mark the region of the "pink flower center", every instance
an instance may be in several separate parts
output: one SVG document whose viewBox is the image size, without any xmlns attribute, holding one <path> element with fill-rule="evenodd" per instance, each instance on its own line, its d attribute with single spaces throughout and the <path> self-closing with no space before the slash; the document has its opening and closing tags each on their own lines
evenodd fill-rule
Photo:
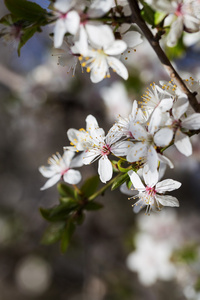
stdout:
<svg viewBox="0 0 200 300">
<path fill-rule="evenodd" d="M 60 18 L 63 19 L 67 18 L 67 16 L 68 12 L 64 13 L 61 13 Z"/>
<path fill-rule="evenodd" d="M 154 187 L 149 187 L 147 185 L 145 189 L 147 193 L 149 196 L 154 196 L 156 193 L 156 191 Z"/>
<path fill-rule="evenodd" d="M 107 155 L 109 155 L 111 151 L 110 146 L 107 144 L 103 146 L 101 150 L 101 154 L 102 156 Z"/>
<path fill-rule="evenodd" d="M 62 176 L 66 173 L 68 173 L 66 172 L 70 169 L 68 168 L 66 169 L 61 172 L 61 176 Z"/>
<path fill-rule="evenodd" d="M 183 14 L 182 9 L 182 5 L 184 4 L 179 3 L 177 8 L 175 14 L 177 17 L 180 16 L 184 15 Z"/>
<path fill-rule="evenodd" d="M 87 24 L 88 20 L 88 15 L 84 13 L 83 12 L 80 16 L 81 21 L 79 22 L 83 25 Z"/>
</svg>

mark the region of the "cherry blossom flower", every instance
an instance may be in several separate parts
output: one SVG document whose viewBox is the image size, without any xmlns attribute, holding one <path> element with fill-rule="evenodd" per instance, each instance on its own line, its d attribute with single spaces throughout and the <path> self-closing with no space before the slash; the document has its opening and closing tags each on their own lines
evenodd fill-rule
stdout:
<svg viewBox="0 0 200 300">
<path fill-rule="evenodd" d="M 191 33 L 192 32 L 196 32 L 200 30 L 200 22 L 199 5 L 199 1 L 197 0 L 183 0 L 179 1 L 175 0 L 170 1 L 164 0 L 157 0 L 159 1 L 154 1 L 154 4 L 155 8 L 167 13 L 169 15 L 165 20 L 165 25 L 167 25 L 171 24 L 171 26 L 167 39 L 167 44 L 170 48 L 171 47 L 175 46 L 183 31 L 184 30 Z"/>
<path fill-rule="evenodd" d="M 149 235 L 145 233 L 141 233 L 136 236 L 135 242 L 136 250 L 128 255 L 126 263 L 128 268 L 132 271 L 137 272 L 139 280 L 144 286 L 150 286 L 156 283 L 157 280 L 159 279 L 167 281 L 173 279 L 176 273 L 175 267 L 170 260 L 172 253 L 172 249 L 168 241 L 156 241 Z"/>
<path fill-rule="evenodd" d="M 190 156 L 192 153 L 192 147 L 189 136 L 182 131 L 192 130 L 196 130 L 200 129 L 200 113 L 194 113 L 186 117 L 185 116 L 185 112 L 186 114 L 189 104 L 189 102 L 186 95 L 184 95 L 184 94 L 179 96 L 177 100 L 173 106 L 172 111 L 171 125 L 169 126 L 168 131 L 170 130 L 171 132 L 171 139 L 173 136 L 173 131 L 175 131 L 175 137 L 174 144 L 179 151 L 186 156 Z M 169 131 L 168 137 L 170 137 L 170 133 Z"/>
<path fill-rule="evenodd" d="M 177 198 L 168 195 L 164 195 L 165 192 L 170 191 L 177 189 L 181 186 L 180 182 L 170 179 L 166 179 L 158 183 L 158 172 L 150 175 L 149 173 L 143 172 L 143 175 L 145 186 L 137 173 L 133 171 L 128 172 L 131 181 L 133 185 L 134 189 L 138 191 L 138 195 L 134 196 L 134 199 L 138 198 L 139 199 L 133 206 L 133 212 L 137 213 L 145 206 L 147 206 L 146 213 L 150 214 L 151 210 L 155 211 L 159 211 L 164 206 L 178 207 L 179 205 Z"/>
<path fill-rule="evenodd" d="M 82 160 L 80 157 L 73 158 L 75 153 L 71 151 L 64 151 L 64 153 L 62 157 L 59 153 L 54 154 L 53 156 L 48 159 L 49 166 L 41 166 L 39 169 L 40 172 L 44 177 L 49 178 L 45 184 L 41 189 L 42 190 L 46 189 L 52 186 L 58 182 L 61 179 L 70 184 L 75 184 L 79 183 L 81 179 L 81 175 L 80 172 L 73 169 L 71 168 L 78 167 L 79 167 L 83 165 Z"/>
<path fill-rule="evenodd" d="M 99 159 L 98 166 L 98 173 L 102 182 L 105 183 L 112 178 L 113 171 L 112 164 L 108 157 L 110 154 L 114 154 L 116 156 L 125 156 L 129 147 L 131 143 L 127 141 L 119 141 L 120 136 L 118 134 L 118 127 L 114 124 L 106 136 L 104 132 L 101 128 L 97 128 L 91 131 L 90 132 L 90 137 L 92 146 L 87 149 L 83 157 L 83 164 L 89 164 Z"/>
<path fill-rule="evenodd" d="M 128 78 L 128 72 L 126 68 L 122 62 L 117 58 L 112 56 L 120 55 L 127 47 L 126 43 L 121 40 L 115 40 L 114 36 L 110 27 L 106 27 L 104 30 L 106 35 L 110 36 L 108 44 L 100 45 L 96 48 L 89 47 L 86 55 L 86 59 L 81 64 L 84 68 L 85 66 L 88 73 L 90 72 L 90 78 L 92 82 L 96 83 L 102 81 L 106 77 L 110 77 L 109 68 L 111 67 L 113 70 L 115 72 L 125 80 Z M 83 60 L 83 57 L 81 55 L 80 60 Z M 80 52 L 81 54 L 81 50 L 79 47 Z"/>
<path fill-rule="evenodd" d="M 54 4 L 54 6 L 56 10 L 55 14 L 59 17 L 58 18 L 55 25 L 54 32 L 54 47 L 57 48 L 61 47 L 61 46 L 63 42 L 64 35 L 68 32 L 73 35 L 75 35 L 78 30 L 79 26 L 80 20 L 79 14 L 74 10 L 71 10 L 74 4 L 74 0 L 57 0 Z"/>
</svg>

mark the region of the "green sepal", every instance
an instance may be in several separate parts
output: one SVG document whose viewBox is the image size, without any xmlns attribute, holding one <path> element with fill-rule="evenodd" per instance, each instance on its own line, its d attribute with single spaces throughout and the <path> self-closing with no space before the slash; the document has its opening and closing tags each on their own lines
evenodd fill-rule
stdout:
<svg viewBox="0 0 200 300">
<path fill-rule="evenodd" d="M 88 210 L 89 211 L 98 210 L 104 207 L 101 203 L 96 202 L 92 201 L 90 201 L 86 203 L 84 207 L 84 209 Z"/>
<path fill-rule="evenodd" d="M 37 4 L 26 0 L 4 0 L 4 2 L 9 11 L 14 15 L 21 18 L 21 19 L 28 20 L 34 22 L 36 22 L 42 18 L 47 14 L 47 11 Z"/>
<path fill-rule="evenodd" d="M 45 231 L 42 238 L 41 243 L 47 245 L 53 244 L 54 243 L 61 239 L 62 236 L 65 223 L 64 222 L 54 223 L 49 225 Z"/>
<path fill-rule="evenodd" d="M 64 204 L 64 203 L 49 209 L 40 208 L 40 212 L 43 217 L 44 218 L 48 221 L 51 222 L 55 222 L 59 221 L 66 220 L 69 215 L 72 211 L 74 211 L 78 208 L 78 204 L 73 201 Z"/>
<path fill-rule="evenodd" d="M 153 26 L 155 25 L 154 21 L 155 17 L 154 18 L 155 12 L 146 2 L 142 1 L 141 1 L 143 5 L 143 7 L 141 11 L 141 15 L 145 21 L 149 24 Z"/>
<path fill-rule="evenodd" d="M 57 185 L 57 189 L 61 197 L 70 197 L 74 198 L 75 194 L 74 195 L 74 190 L 70 187 L 63 183 L 58 183 Z"/>
<path fill-rule="evenodd" d="M 75 224 L 74 224 L 73 220 L 69 219 L 67 222 L 62 234 L 61 238 L 61 242 L 60 246 L 62 254 L 63 253 L 65 253 L 69 245 L 70 240 L 75 230 Z"/>
<path fill-rule="evenodd" d="M 81 190 L 82 194 L 87 198 L 88 198 L 93 194 L 94 194 L 98 187 L 100 180 L 99 181 L 99 177 L 98 175 L 96 176 L 91 177 L 85 181 L 80 190 Z"/>
<path fill-rule="evenodd" d="M 120 186 L 129 179 L 129 177 L 128 173 L 124 173 L 120 175 L 115 181 L 112 185 L 111 190 L 114 190 Z"/>
</svg>

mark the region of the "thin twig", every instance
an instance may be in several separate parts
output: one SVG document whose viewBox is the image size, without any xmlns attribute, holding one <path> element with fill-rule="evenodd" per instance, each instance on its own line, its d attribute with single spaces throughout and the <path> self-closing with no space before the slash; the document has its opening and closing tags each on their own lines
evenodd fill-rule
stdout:
<svg viewBox="0 0 200 300">
<path fill-rule="evenodd" d="M 132 13 L 132 22 L 138 25 L 138 26 L 141 30 L 154 50 L 164 67 L 168 74 L 175 84 L 179 87 L 182 92 L 186 94 L 191 105 L 196 112 L 200 112 L 200 105 L 197 100 L 195 96 L 196 96 L 196 93 L 192 93 L 187 87 L 184 82 L 179 75 L 172 65 L 165 53 L 162 49 L 157 38 L 152 34 L 151 30 L 150 30 L 141 16 L 140 11 L 137 0 L 128 0 Z"/>
</svg>

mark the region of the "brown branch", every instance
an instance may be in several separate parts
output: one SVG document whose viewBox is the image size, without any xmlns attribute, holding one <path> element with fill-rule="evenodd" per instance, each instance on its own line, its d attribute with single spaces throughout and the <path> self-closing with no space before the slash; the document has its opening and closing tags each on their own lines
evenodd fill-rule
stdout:
<svg viewBox="0 0 200 300">
<path fill-rule="evenodd" d="M 150 30 L 141 16 L 140 11 L 137 0 L 128 0 L 132 13 L 132 22 L 138 25 L 138 27 L 139 27 L 157 55 L 159 59 L 163 65 L 166 71 L 175 84 L 179 87 L 182 92 L 186 94 L 191 105 L 196 112 L 200 112 L 200 105 L 195 97 L 197 93 L 192 93 L 187 87 L 184 82 L 179 75 L 172 65 L 165 53 L 162 49 L 157 38 L 152 34 L 151 30 Z"/>
</svg>

